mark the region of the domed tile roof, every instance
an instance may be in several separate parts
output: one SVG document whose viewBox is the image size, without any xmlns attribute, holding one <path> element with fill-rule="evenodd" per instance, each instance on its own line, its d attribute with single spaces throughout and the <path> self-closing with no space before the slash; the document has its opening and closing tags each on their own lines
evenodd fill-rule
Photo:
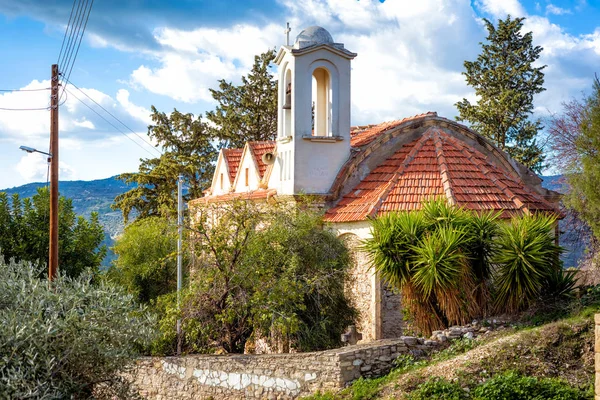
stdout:
<svg viewBox="0 0 600 400">
<path fill-rule="evenodd" d="M 483 211 L 493 210 L 502 212 L 502 217 L 507 218 L 516 214 L 539 211 L 558 212 L 553 206 L 518 180 L 500 168 L 490 163 L 482 153 L 438 128 L 431 127 L 421 137 L 403 146 L 371 172 L 333 207 L 327 211 L 323 220 L 331 222 L 344 222 L 365 220 L 366 218 L 393 211 L 407 211 L 419 209 L 424 200 L 440 197 L 446 198 L 450 203 L 472 210 Z"/>
</svg>

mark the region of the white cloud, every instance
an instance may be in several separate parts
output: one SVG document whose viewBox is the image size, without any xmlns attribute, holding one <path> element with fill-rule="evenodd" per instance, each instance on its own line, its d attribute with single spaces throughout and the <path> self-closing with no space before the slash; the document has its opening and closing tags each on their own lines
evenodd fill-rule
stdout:
<svg viewBox="0 0 600 400">
<path fill-rule="evenodd" d="M 75 126 L 94 130 L 95 128 L 94 124 L 90 121 L 85 119 L 86 118 L 82 118 L 80 121 L 76 120 L 72 121 Z"/>
<path fill-rule="evenodd" d="M 572 12 L 571 10 L 562 8 L 549 3 L 546 7 L 546 14 L 562 15 L 567 14 L 571 14 Z"/>
<path fill-rule="evenodd" d="M 143 65 L 131 73 L 131 83 L 136 87 L 142 87 L 154 93 L 168 96 L 176 100 L 191 103 L 201 100 L 213 101 L 208 89 L 216 87 L 219 79 L 233 80 L 246 73 L 253 64 L 254 56 L 272 48 L 277 33 L 283 30 L 279 26 L 271 24 L 263 27 L 251 25 L 237 25 L 227 29 L 203 28 L 190 31 L 185 31 L 174 28 L 162 28 L 155 30 L 155 39 L 166 48 L 161 54 L 156 56 L 159 66 L 154 68 Z"/>
<path fill-rule="evenodd" d="M 128 113 L 130 115 L 139 120 L 147 125 L 149 125 L 152 121 L 150 116 L 151 112 L 147 109 L 141 106 L 136 105 L 132 103 L 129 99 L 129 92 L 124 89 L 120 89 L 117 93 L 116 97 L 118 102 Z"/>
<path fill-rule="evenodd" d="M 526 11 L 518 0 L 477 0 L 476 3 L 479 8 L 483 11 L 491 15 L 496 18 L 505 18 L 509 14 L 513 17 L 522 17 L 527 15 Z"/>
<path fill-rule="evenodd" d="M 39 153 L 29 153 L 24 155 L 16 165 L 16 170 L 26 181 L 44 181 L 47 179 L 48 167 L 47 157 Z"/>
</svg>

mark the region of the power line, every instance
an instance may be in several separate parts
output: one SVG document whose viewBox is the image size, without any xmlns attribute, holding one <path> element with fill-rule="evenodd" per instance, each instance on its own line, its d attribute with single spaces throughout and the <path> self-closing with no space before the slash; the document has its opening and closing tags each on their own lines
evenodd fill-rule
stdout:
<svg viewBox="0 0 600 400">
<path fill-rule="evenodd" d="M 59 59 L 59 66 L 66 62 L 67 66 L 69 61 L 72 50 L 75 36 L 76 38 L 75 30 L 80 28 L 75 27 L 80 19 L 81 13 L 81 6 L 84 0 L 73 0 L 77 2 L 77 7 L 73 21 L 68 27 L 70 28 L 69 31 L 66 48 L 65 47 L 65 52 L 62 59 L 63 60 Z"/>
<path fill-rule="evenodd" d="M 50 107 L 38 108 L 4 108 L 0 107 L 0 110 L 5 111 L 39 111 L 43 110 L 47 111 L 51 108 Z"/>
<path fill-rule="evenodd" d="M 52 88 L 41 88 L 39 89 L 0 89 L 0 92 L 32 92 L 49 90 Z"/>
<path fill-rule="evenodd" d="M 128 126 L 113 114 L 96 101 L 91 97 L 72 82 L 70 81 L 66 81 L 69 83 L 99 107 L 113 118 L 128 130 L 134 134 L 153 149 L 159 154 L 162 155 L 162 152 L 155 147 L 155 146 L 150 143 L 143 137 Z"/>
<path fill-rule="evenodd" d="M 77 0 L 74 0 L 73 3 L 70 15 L 69 20 L 65 29 L 65 31 L 62 42 L 61 47 L 57 61 L 57 64 L 60 64 L 59 63 L 67 36 L 67 33 L 72 19 L 74 8 L 75 10 L 75 5 Z"/>
<path fill-rule="evenodd" d="M 89 19 L 89 18 L 94 1 L 95 0 L 91 0 L 91 1 L 88 11 L 87 9 L 87 14 L 83 28 L 81 31 L 81 34 L 79 38 L 79 43 L 77 44 L 77 48 L 67 77 L 66 77 L 66 81 L 69 82 L 69 81 L 73 67 L 75 63 L 76 58 L 77 58 L 80 47 Z M 63 88 L 63 92 L 66 87 L 66 83 Z M 64 81 L 65 79 L 63 79 L 63 83 Z M 87 6 L 87 1 L 86 4 Z"/>
<path fill-rule="evenodd" d="M 66 89 L 64 90 L 66 91 L 76 99 L 96 114 L 115 129 L 126 137 L 139 147 L 145 151 L 153 157 L 155 156 L 148 150 L 133 139 L 103 116 L 90 106 L 71 92 L 70 90 Z"/>
</svg>

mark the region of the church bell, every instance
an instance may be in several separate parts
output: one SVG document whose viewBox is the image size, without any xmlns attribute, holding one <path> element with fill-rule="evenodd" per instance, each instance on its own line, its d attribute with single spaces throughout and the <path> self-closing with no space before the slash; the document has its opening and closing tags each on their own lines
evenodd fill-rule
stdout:
<svg viewBox="0 0 600 400">
<path fill-rule="evenodd" d="M 282 109 L 291 109 L 291 83 L 288 83 L 286 90 L 285 102 L 282 107 Z"/>
</svg>

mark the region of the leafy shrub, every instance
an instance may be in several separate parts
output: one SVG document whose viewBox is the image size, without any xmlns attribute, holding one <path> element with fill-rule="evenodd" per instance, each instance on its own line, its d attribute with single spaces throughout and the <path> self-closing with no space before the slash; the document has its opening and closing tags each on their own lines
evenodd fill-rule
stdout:
<svg viewBox="0 0 600 400">
<path fill-rule="evenodd" d="M 450 382 L 444 379 L 438 378 L 433 378 L 420 385 L 417 389 L 409 394 L 408 399 L 411 400 L 456 400 L 470 399 L 469 394 L 457 383 Z"/>
<path fill-rule="evenodd" d="M 473 394 L 473 400 L 518 400 L 522 399 L 541 400 L 584 400 L 589 398 L 587 394 L 576 388 L 574 388 L 564 381 L 551 378 L 546 378 L 540 379 L 520 375 L 514 372 L 508 372 L 504 374 L 496 376 L 474 389 Z"/>
<path fill-rule="evenodd" d="M 176 347 L 175 322 L 179 317 L 182 322 L 182 351 L 188 353 L 209 353 L 218 350 L 233 353 L 252 351 L 253 340 L 264 339 L 273 347 L 285 352 L 292 347 L 300 351 L 312 351 L 341 346 L 340 336 L 344 329 L 354 321 L 356 313 L 344 290 L 350 263 L 350 254 L 342 239 L 322 227 L 322 216 L 308 207 L 280 204 L 270 205 L 239 201 L 227 203 L 211 204 L 199 210 L 195 227 L 195 271 L 190 286 L 181 297 L 181 307 L 178 311 L 173 298 L 160 296 L 155 303 L 160 319 L 161 338 L 153 347 L 152 352 L 171 354 Z"/>
<path fill-rule="evenodd" d="M 25 398 L 47 399 L 68 398 L 90 398 L 96 384 L 101 383 L 113 389 L 102 393 L 111 398 L 124 384 L 118 373 L 126 369 L 143 345 L 152 338 L 152 322 L 144 309 L 136 306 L 131 295 L 125 294 L 122 289 L 104 283 L 92 284 L 90 275 L 77 278 L 59 277 L 51 282 L 37 278 L 40 271 L 26 263 L 3 263 L 0 257 L 0 398 L 20 399 Z"/>
<path fill-rule="evenodd" d="M 129 292 L 134 293 L 140 302 L 147 303 L 159 296 L 167 294 L 176 290 L 176 259 L 177 233 L 176 226 L 170 223 L 166 218 L 156 217 L 148 217 L 136 221 L 127 226 L 121 236 L 117 239 L 113 250 L 118 257 L 106 274 L 107 278 L 127 288 Z"/>
<path fill-rule="evenodd" d="M 458 382 L 451 382 L 442 378 L 431 378 L 408 395 L 409 400 L 513 400 L 584 400 L 589 398 L 589 394 L 571 386 L 566 382 L 558 379 L 550 378 L 539 379 L 534 377 L 527 377 L 511 371 L 494 377 L 482 384 L 478 385 L 471 391 L 462 388 Z"/>
</svg>

